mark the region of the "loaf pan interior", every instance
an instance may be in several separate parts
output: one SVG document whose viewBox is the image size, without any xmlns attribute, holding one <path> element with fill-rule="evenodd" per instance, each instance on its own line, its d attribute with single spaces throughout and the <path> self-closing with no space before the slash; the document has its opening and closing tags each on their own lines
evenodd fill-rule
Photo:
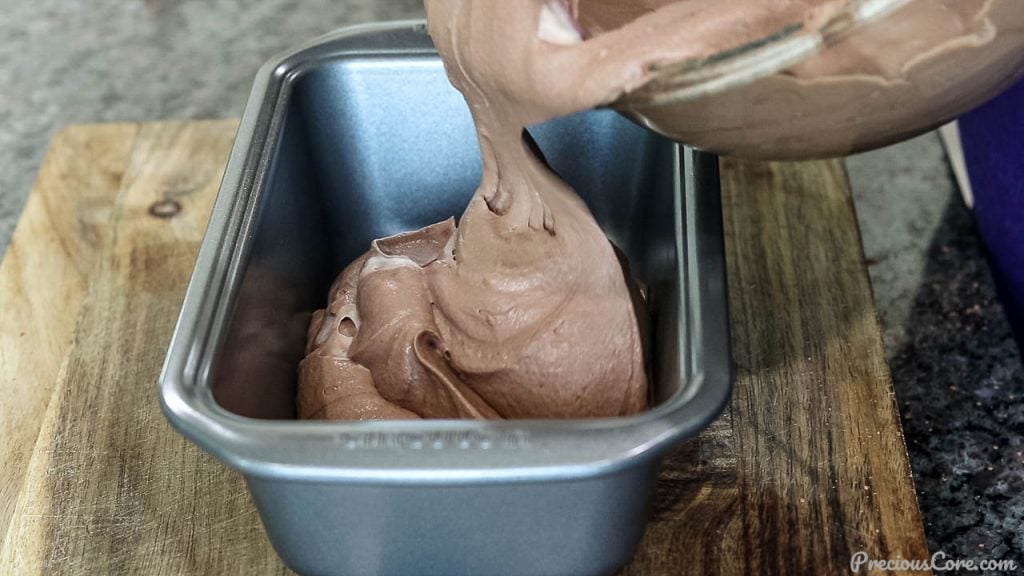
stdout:
<svg viewBox="0 0 1024 576">
<path fill-rule="evenodd" d="M 232 309 L 212 372 L 213 395 L 222 408 L 243 416 L 270 419 L 295 418 L 296 366 L 301 359 L 310 312 L 323 306 L 332 278 L 376 238 L 424 226 L 462 213 L 480 178 L 480 158 L 469 112 L 460 94 L 449 84 L 436 55 L 345 55 L 322 59 L 291 73 L 284 82 L 268 139 L 235 144 L 271 147 L 266 171 L 255 180 L 251 223 L 237 249 L 243 251 L 241 281 L 231 293 Z M 678 313 L 664 313 L 679 306 L 678 240 L 673 216 L 678 157 L 674 144 L 635 125 L 611 111 L 599 109 L 556 120 L 530 130 L 552 167 L 581 195 L 608 236 L 629 257 L 634 275 L 650 289 L 649 312 L 654 326 L 653 398 L 666 399 L 678 391 L 682 381 L 678 360 L 680 352 Z"/>
</svg>

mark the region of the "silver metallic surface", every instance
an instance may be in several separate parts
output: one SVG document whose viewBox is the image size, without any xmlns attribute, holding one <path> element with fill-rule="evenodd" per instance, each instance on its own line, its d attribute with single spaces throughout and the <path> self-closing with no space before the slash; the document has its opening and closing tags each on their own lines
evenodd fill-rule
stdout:
<svg viewBox="0 0 1024 576">
<path fill-rule="evenodd" d="M 460 95 L 449 85 L 421 22 L 348 28 L 268 62 L 257 75 L 159 383 L 161 402 L 170 423 L 201 447 L 244 474 L 274 546 L 291 568 L 310 574 L 602 574 L 626 563 L 642 533 L 659 458 L 671 447 L 706 426 L 723 408 L 731 390 L 722 230 L 716 158 L 678 147 L 606 110 L 578 114 L 531 130 L 552 166 L 581 194 L 610 238 L 629 256 L 634 271 L 648 287 L 654 327 L 653 410 L 631 418 L 570 421 L 295 422 L 294 418 L 295 367 L 301 355 L 309 313 L 322 305 L 332 277 L 376 237 L 418 227 L 461 212 L 479 180 L 479 157 L 470 118 Z"/>
</svg>

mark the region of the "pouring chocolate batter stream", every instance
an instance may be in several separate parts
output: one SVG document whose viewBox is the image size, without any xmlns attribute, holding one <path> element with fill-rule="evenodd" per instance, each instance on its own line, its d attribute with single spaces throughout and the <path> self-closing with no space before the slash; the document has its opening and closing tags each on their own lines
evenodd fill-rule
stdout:
<svg viewBox="0 0 1024 576">
<path fill-rule="evenodd" d="M 373 242 L 369 251 L 343 270 L 330 291 L 327 308 L 313 314 L 305 357 L 299 368 L 299 417 L 321 419 L 453 418 L 567 418 L 623 416 L 647 408 L 644 303 L 627 267 L 580 199 L 546 164 L 525 128 L 570 113 L 617 102 L 665 79 L 663 71 L 760 46 L 780 30 L 826 31 L 841 28 L 853 11 L 873 3 L 866 0 L 633 0 L 426 0 L 429 30 L 453 85 L 464 95 L 474 118 L 483 161 L 483 180 L 461 218 Z M 779 74 L 780 81 L 821 79 L 823 86 L 876 86 L 869 100 L 885 110 L 910 110 L 899 102 L 914 83 L 875 80 L 861 70 L 881 69 L 898 78 L 934 56 L 992 45 L 994 52 L 1014 53 L 990 40 L 988 13 L 995 0 L 983 3 L 951 2 L 961 10 L 948 10 L 943 0 L 919 0 L 901 14 L 945 32 L 922 36 L 912 50 L 881 51 L 862 41 L 840 43 L 827 55 L 807 60 Z M 715 132 L 743 140 L 745 130 L 770 123 L 754 113 L 745 123 Z M 697 125 L 706 114 L 668 107 L 677 118 Z M 750 137 L 784 146 L 792 136 L 784 133 L 777 142 L 753 132 Z M 815 137 L 829 150 L 833 130 Z M 754 94 L 749 109 L 772 99 Z M 810 144 L 814 129 L 801 132 Z M 817 96 L 819 105 L 833 96 Z M 940 109 L 924 111 L 940 117 Z"/>
<path fill-rule="evenodd" d="M 648 405 L 644 345 L 644 304 L 626 266 L 576 194 L 547 166 L 524 129 L 529 125 L 612 101 L 644 81 L 646 66 L 657 57 L 672 57 L 710 47 L 678 45 L 669 54 L 651 42 L 637 40 L 647 26 L 642 15 L 630 26 L 585 40 L 577 24 L 578 5 L 537 0 L 495 1 L 427 0 L 429 31 L 444 61 L 451 83 L 465 95 L 475 121 L 483 160 L 483 180 L 457 225 L 451 220 L 374 242 L 369 251 L 343 270 L 329 293 L 329 305 L 312 317 L 305 360 L 299 366 L 299 414 L 301 418 L 343 419 L 416 418 L 564 418 L 621 416 L 639 412 Z M 694 7 L 682 2 L 684 18 Z"/>
<path fill-rule="evenodd" d="M 474 116 L 484 164 L 482 182 L 457 226 L 452 219 L 423 229 L 375 241 L 368 252 L 344 269 L 330 292 L 328 309 L 316 313 L 311 323 L 306 356 L 299 368 L 299 413 L 302 418 L 351 419 L 400 418 L 560 418 L 621 416 L 644 410 L 648 400 L 641 318 L 643 304 L 625 265 L 577 195 L 549 168 L 526 136 L 526 126 L 610 100 L 638 73 L 617 65 L 608 66 L 600 51 L 577 52 L 561 42 L 577 46 L 564 14 L 541 2 L 479 2 L 427 1 L 430 30 L 453 84 L 464 94 Z M 569 77 L 581 56 L 590 60 L 594 73 Z"/>
<path fill-rule="evenodd" d="M 646 82 L 650 66 L 713 53 L 757 38 L 764 30 L 797 18 L 819 18 L 844 1 L 743 1 L 743 10 L 710 10 L 711 0 L 637 2 L 635 13 L 616 14 L 616 4 L 599 0 L 569 2 L 535 0 L 426 0 L 429 29 L 453 85 L 464 95 L 474 118 L 483 160 L 483 180 L 457 225 L 451 219 L 420 230 L 374 241 L 368 252 L 344 269 L 330 291 L 328 308 L 313 314 L 305 358 L 299 366 L 299 417 L 313 419 L 476 418 L 574 418 L 623 416 L 644 410 L 648 404 L 643 301 L 627 267 L 580 199 L 546 164 L 524 129 L 530 125 L 611 102 Z M 605 31 L 606 22 L 580 15 L 588 5 L 629 24 Z M 586 39 L 580 23 L 585 22 L 597 35 Z M 739 30 L 739 34 L 715 34 L 716 28 Z M 761 28 L 742 25 L 745 20 L 756 21 Z"/>
</svg>

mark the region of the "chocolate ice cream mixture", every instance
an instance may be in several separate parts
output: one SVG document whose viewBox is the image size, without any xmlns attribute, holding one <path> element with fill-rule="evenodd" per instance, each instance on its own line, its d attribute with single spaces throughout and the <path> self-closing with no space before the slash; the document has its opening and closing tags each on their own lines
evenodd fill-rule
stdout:
<svg viewBox="0 0 1024 576">
<path fill-rule="evenodd" d="M 547 166 L 526 134 L 525 127 L 581 110 L 611 103 L 647 84 L 661 65 L 711 58 L 762 39 L 789 25 L 816 28 L 841 16 L 852 0 L 426 0 L 429 29 L 453 85 L 464 95 L 474 118 L 483 161 L 483 180 L 458 223 L 451 219 L 419 230 L 373 241 L 368 252 L 344 269 L 330 291 L 327 308 L 313 314 L 305 358 L 299 366 L 299 417 L 313 419 L 485 418 L 576 418 L 625 416 L 646 409 L 648 399 L 642 327 L 643 304 L 628 270 L 579 197 Z M 878 99 L 902 89 L 898 79 L 933 54 L 971 44 L 997 1 L 949 2 L 950 10 L 933 10 L 936 33 L 907 41 L 906 50 L 878 54 L 852 41 L 791 69 L 795 79 L 822 78 L 837 86 L 863 81 L 863 74 L 848 78 L 839 74 L 849 62 L 879 61 Z M 722 132 L 724 138 L 756 137 L 756 124 Z M 904 11 L 908 15 L 946 0 L 919 0 Z M 671 109 L 700 125 L 700 112 Z M 815 101 L 828 106 L 828 93 Z"/>
<path fill-rule="evenodd" d="M 386 418 L 565 418 L 621 416 L 643 411 L 648 400 L 640 317 L 643 307 L 628 271 L 580 198 L 547 166 L 527 137 L 524 127 L 613 102 L 651 82 L 659 67 L 710 58 L 762 40 L 788 25 L 817 29 L 844 17 L 852 0 L 426 0 L 429 30 L 452 83 L 464 94 L 475 121 L 484 170 L 480 185 L 458 223 L 452 218 L 420 230 L 375 241 L 368 252 L 347 266 L 331 289 L 327 308 L 312 315 L 305 357 L 299 368 L 299 417 L 304 418 L 359 419 Z M 898 48 L 881 50 L 850 39 L 786 72 L 781 81 L 817 82 L 824 88 L 810 99 L 821 107 L 870 81 L 870 97 L 881 111 L 890 95 L 894 103 L 915 84 L 900 81 L 944 52 L 974 54 L 969 48 L 989 45 L 997 51 L 988 14 L 1017 4 L 1001 0 L 917 0 L 895 15 L 893 31 L 919 31 Z M 728 138 L 764 138 L 754 120 L 732 130 L 715 129 L 727 150 Z M 684 103 L 664 112 L 699 131 L 702 112 Z M 755 95 L 745 100 L 772 116 L 772 99 Z M 852 64 L 871 70 L 872 76 L 842 74 Z M 801 134 L 815 134 L 814 127 L 802 126 Z M 654 111 L 646 119 L 655 125 L 659 122 Z M 821 130 L 822 138 L 838 136 Z"/>
<path fill-rule="evenodd" d="M 507 418 L 576 418 L 624 416 L 645 410 L 648 398 L 643 345 L 638 314 L 645 313 L 628 271 L 580 198 L 547 166 L 525 134 L 524 127 L 607 101 L 607 83 L 575 88 L 550 81 L 578 59 L 558 40 L 544 37 L 576 32 L 560 11 L 540 1 L 483 2 L 433 0 L 427 1 L 429 28 L 453 84 L 464 94 L 475 119 L 484 165 L 482 181 L 461 218 L 373 242 L 368 252 L 344 269 L 330 291 L 327 308 L 313 314 L 306 355 L 299 368 L 298 416 L 309 419 Z"/>
</svg>

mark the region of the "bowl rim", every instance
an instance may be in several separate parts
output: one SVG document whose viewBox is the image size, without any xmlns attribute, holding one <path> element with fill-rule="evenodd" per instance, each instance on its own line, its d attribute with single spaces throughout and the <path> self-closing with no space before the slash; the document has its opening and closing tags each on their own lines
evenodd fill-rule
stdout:
<svg viewBox="0 0 1024 576">
<path fill-rule="evenodd" d="M 847 0 L 843 8 L 830 18 L 819 21 L 810 26 L 803 22 L 793 22 L 747 43 L 707 56 L 663 64 L 651 70 L 650 78 L 636 89 L 625 93 L 610 106 L 630 113 L 634 108 L 642 109 L 673 105 L 724 92 L 750 83 L 788 68 L 824 50 L 860 27 L 881 18 L 908 4 L 912 0 Z"/>
<path fill-rule="evenodd" d="M 282 123 L 292 80 L 305 69 L 332 59 L 390 56 L 437 57 L 421 19 L 360 25 L 341 29 L 271 58 L 258 72 L 244 112 L 159 379 L 159 402 L 168 421 L 181 433 L 221 461 L 247 475 L 300 481 L 369 484 L 443 484 L 565 480 L 605 475 L 657 458 L 679 441 L 696 434 L 722 412 L 731 395 L 732 384 L 721 211 L 716 158 L 676 145 L 675 227 L 682 302 L 679 321 L 684 335 L 679 360 L 690 378 L 676 395 L 650 410 L 631 417 L 584 420 L 524 420 L 490 421 L 444 420 L 351 422 L 274 421 L 249 418 L 227 411 L 213 399 L 211 365 L 230 316 L 231 303 L 244 271 L 249 235 Z"/>
</svg>

